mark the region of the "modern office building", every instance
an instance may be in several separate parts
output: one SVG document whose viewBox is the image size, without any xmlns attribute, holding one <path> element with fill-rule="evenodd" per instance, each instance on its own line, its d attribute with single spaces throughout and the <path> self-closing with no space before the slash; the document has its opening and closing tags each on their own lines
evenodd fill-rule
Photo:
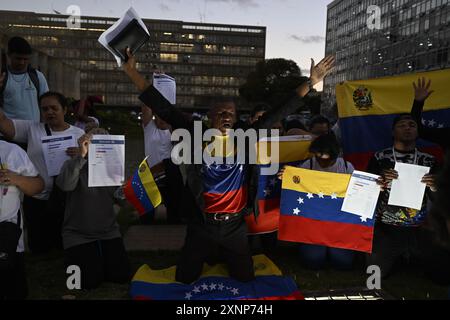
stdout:
<svg viewBox="0 0 450 320">
<path fill-rule="evenodd" d="M 254 68 L 257 63 L 265 58 L 266 27 L 195 23 L 177 21 L 155 20 L 144 20 L 152 39 L 137 53 L 138 69 L 149 78 L 155 69 L 161 70 L 177 79 L 177 105 L 188 110 L 200 110 L 207 107 L 208 102 L 212 96 L 237 96 L 239 86 L 243 84 L 247 76 Z M 23 36 L 37 49 L 62 60 L 80 70 L 81 86 L 81 95 L 103 95 L 106 105 L 133 106 L 138 105 L 137 92 L 109 52 L 98 43 L 99 36 L 115 22 L 117 18 L 94 17 L 82 16 L 80 29 L 70 29 L 66 26 L 68 16 L 27 12 L 0 11 L 0 30 L 9 36 L 16 35 Z"/>
<path fill-rule="evenodd" d="M 427 71 L 450 67 L 450 0 L 336 0 L 328 5 L 326 45 L 326 54 L 335 54 L 337 59 L 337 65 L 334 72 L 327 78 L 324 84 L 324 100 L 331 102 L 334 101 L 335 86 L 342 81 L 346 81 L 389 76 L 412 72 Z M 377 11 L 368 11 L 369 7 L 376 5 L 380 10 L 381 15 L 379 20 L 374 19 Z"/>
</svg>

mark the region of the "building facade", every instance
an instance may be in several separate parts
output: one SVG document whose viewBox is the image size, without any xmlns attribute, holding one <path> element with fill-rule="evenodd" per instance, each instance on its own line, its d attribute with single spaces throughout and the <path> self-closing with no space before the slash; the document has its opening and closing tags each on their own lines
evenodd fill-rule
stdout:
<svg viewBox="0 0 450 320">
<path fill-rule="evenodd" d="M 428 71 L 450 67 L 450 0 L 336 0 L 328 5 L 326 47 L 326 54 L 335 54 L 337 59 L 336 67 L 333 73 L 324 82 L 324 98 L 332 104 L 334 100 L 335 87 L 339 82 L 397 75 L 412 72 Z M 377 6 L 381 15 L 379 20 L 374 19 L 374 12 L 370 6 Z"/>
<path fill-rule="evenodd" d="M 265 58 L 266 27 L 226 25 L 143 19 L 152 38 L 137 52 L 138 69 L 149 78 L 154 70 L 160 70 L 174 77 L 177 82 L 177 105 L 187 110 L 199 110 L 207 108 L 208 102 L 213 96 L 237 96 L 239 87 L 244 83 L 247 76 L 254 68 L 257 63 Z M 103 96 L 106 104 L 116 106 L 139 106 L 136 90 L 119 67 L 111 54 L 98 43 L 99 36 L 115 22 L 118 18 L 92 17 L 82 16 L 80 29 L 69 29 L 66 24 L 68 16 L 27 12 L 0 11 L 0 29 L 10 36 L 19 35 L 27 39 L 33 47 L 65 62 L 80 70 L 81 96 L 94 95 Z"/>
</svg>

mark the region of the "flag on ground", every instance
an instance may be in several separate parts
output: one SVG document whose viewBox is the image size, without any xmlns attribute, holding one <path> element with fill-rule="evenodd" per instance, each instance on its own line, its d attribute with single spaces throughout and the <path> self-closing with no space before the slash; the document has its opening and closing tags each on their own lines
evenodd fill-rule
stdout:
<svg viewBox="0 0 450 320">
<path fill-rule="evenodd" d="M 222 265 L 212 267 L 205 264 L 201 278 L 197 281 L 189 285 L 175 282 L 176 267 L 172 267 L 164 270 L 153 270 L 147 265 L 142 266 L 137 272 L 131 282 L 130 293 L 131 297 L 136 300 L 177 300 L 181 301 L 196 300 L 302 300 L 303 296 L 299 291 L 295 282 L 292 278 L 282 276 L 282 273 L 274 263 L 264 255 L 253 257 L 254 261 L 256 279 L 252 282 L 246 283 L 239 282 L 229 277 L 226 267 Z"/>
</svg>

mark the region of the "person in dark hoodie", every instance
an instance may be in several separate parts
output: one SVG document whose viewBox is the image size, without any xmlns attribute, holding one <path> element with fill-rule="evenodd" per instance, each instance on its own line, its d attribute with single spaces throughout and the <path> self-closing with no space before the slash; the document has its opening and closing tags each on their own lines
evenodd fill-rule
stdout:
<svg viewBox="0 0 450 320">
<path fill-rule="evenodd" d="M 435 92 L 432 90 L 432 81 L 424 78 L 419 78 L 417 83 L 413 83 L 415 95 L 413 107 L 411 113 L 418 125 L 418 133 L 420 138 L 433 142 L 437 144 L 445 150 L 445 158 L 443 167 L 437 179 L 437 192 L 433 200 L 433 205 L 430 212 L 430 226 L 434 233 L 433 237 L 434 242 L 433 251 L 437 253 L 432 255 L 432 259 L 428 264 L 428 274 L 435 282 L 447 285 L 450 284 L 450 199 L 449 195 L 450 193 L 450 127 L 435 128 L 425 127 L 422 121 L 422 115 L 426 100 Z"/>
</svg>

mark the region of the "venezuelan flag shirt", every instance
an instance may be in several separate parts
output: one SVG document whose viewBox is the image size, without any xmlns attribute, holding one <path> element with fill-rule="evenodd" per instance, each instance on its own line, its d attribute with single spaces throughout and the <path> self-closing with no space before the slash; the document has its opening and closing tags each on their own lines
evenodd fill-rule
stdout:
<svg viewBox="0 0 450 320">
<path fill-rule="evenodd" d="M 229 214 L 238 213 L 246 207 L 247 199 L 246 174 L 247 165 L 235 161 L 236 149 L 228 150 L 227 137 L 215 137 L 216 147 L 212 149 L 209 144 L 206 148 L 206 153 L 211 156 L 210 161 L 204 162 L 202 170 L 204 185 L 204 191 L 203 195 L 205 204 L 205 213 L 218 213 Z"/>
</svg>

